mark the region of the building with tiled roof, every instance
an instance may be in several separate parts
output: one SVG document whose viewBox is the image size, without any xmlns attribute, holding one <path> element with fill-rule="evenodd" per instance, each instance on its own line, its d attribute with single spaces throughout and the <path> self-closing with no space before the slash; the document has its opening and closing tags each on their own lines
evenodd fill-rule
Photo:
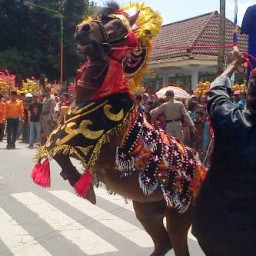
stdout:
<svg viewBox="0 0 256 256">
<path fill-rule="evenodd" d="M 154 47 L 149 68 L 152 74 L 149 79 L 145 79 L 146 83 L 152 81 L 159 87 L 174 83 L 178 84 L 189 90 L 194 89 L 199 81 L 204 80 L 212 80 L 216 75 L 217 69 L 218 49 L 209 47 L 218 45 L 219 29 L 219 21 L 220 17 L 219 12 L 213 12 L 162 26 L 162 28 L 158 36 L 154 42 Z M 234 26 L 230 20 L 226 19 L 226 46 L 232 45 Z M 238 42 L 238 46 L 241 51 L 247 51 L 247 35 L 239 35 Z M 226 51 L 230 51 L 229 47 Z"/>
</svg>

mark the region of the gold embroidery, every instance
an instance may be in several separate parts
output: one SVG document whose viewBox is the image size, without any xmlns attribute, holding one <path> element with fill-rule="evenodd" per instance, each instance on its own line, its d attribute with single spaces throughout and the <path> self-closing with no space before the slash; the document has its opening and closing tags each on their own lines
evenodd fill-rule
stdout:
<svg viewBox="0 0 256 256">
<path fill-rule="evenodd" d="M 58 125 L 52 132 L 49 136 L 46 143 L 46 147 L 49 147 L 51 144 L 51 140 L 53 135 L 57 134 L 61 129 L 62 131 L 62 128 L 60 124 L 58 124 Z"/>
<path fill-rule="evenodd" d="M 108 100 L 107 100 L 102 103 L 98 105 L 94 108 L 88 111 L 83 113 L 80 115 L 75 116 L 65 121 L 64 124 L 68 123 L 78 118 L 91 113 L 91 112 L 95 111 L 100 108 L 104 106 L 104 105 L 108 103 Z M 90 105 L 89 103 L 88 107 Z M 85 105 L 84 109 L 86 107 Z"/>
<path fill-rule="evenodd" d="M 101 152 L 102 146 L 110 142 L 111 136 L 116 135 L 120 135 L 125 132 L 126 133 L 128 125 L 129 119 L 130 121 L 130 116 L 132 115 L 133 111 L 134 108 L 132 107 L 131 109 L 126 115 L 121 123 L 114 128 L 108 131 L 99 139 L 94 147 L 89 160 L 84 163 L 87 165 L 85 165 L 87 169 L 91 168 L 91 166 L 93 166 L 98 158 Z"/>
<path fill-rule="evenodd" d="M 50 147 L 51 143 L 51 138 L 50 136 L 47 140 L 46 145 L 46 147 Z"/>
<path fill-rule="evenodd" d="M 93 148 L 92 144 L 91 146 L 84 147 L 78 146 L 76 146 L 76 148 L 82 151 L 84 155 L 88 155 L 89 151 Z"/>
<path fill-rule="evenodd" d="M 128 125 L 131 120 L 133 113 L 134 108 L 133 106 L 125 116 L 121 123 L 115 127 L 111 129 L 104 134 L 102 136 L 96 143 L 95 145 L 90 145 L 85 148 L 77 146 L 73 147 L 66 144 L 62 145 L 56 145 L 51 149 L 45 146 L 39 146 L 37 150 L 37 154 L 35 155 L 34 160 L 38 162 L 45 158 L 52 158 L 58 154 L 65 154 L 75 158 L 81 161 L 82 165 L 87 169 L 91 168 L 95 163 L 99 156 L 100 155 L 102 146 L 109 142 L 112 136 L 124 133 L 126 133 Z M 92 151 L 88 160 L 85 156 L 85 154 L 89 155 L 87 154 L 92 150 Z M 74 124 L 69 125 L 69 129 L 71 130 Z M 81 150 L 82 154 L 78 152 L 78 149 Z"/>
<path fill-rule="evenodd" d="M 77 114 L 83 113 L 82 112 L 95 104 L 95 102 L 93 102 L 89 104 L 81 108 L 80 108 L 76 106 L 75 110 L 74 108 L 73 111 L 71 113 L 76 115 Z"/>
<path fill-rule="evenodd" d="M 86 138 L 94 140 L 100 138 L 104 132 L 104 130 L 94 131 L 91 130 L 87 127 L 93 124 L 90 120 L 85 120 L 81 122 L 80 125 L 79 129 L 80 133 L 82 133 L 85 138 L 86 136 Z"/>
<path fill-rule="evenodd" d="M 75 129 L 73 128 L 77 125 L 76 124 L 75 122 L 71 122 L 67 124 L 65 128 L 65 133 L 66 131 L 67 135 L 61 139 L 56 141 L 56 145 L 58 146 L 66 143 L 74 137 L 81 133 L 84 137 L 89 139 L 93 140 L 97 139 L 103 135 L 104 130 L 94 131 L 91 130 L 87 127 L 93 124 L 92 121 L 88 120 L 85 120 L 81 122 L 79 128 Z"/>
<path fill-rule="evenodd" d="M 109 120 L 118 122 L 119 121 L 123 118 L 124 114 L 124 112 L 122 108 L 119 113 L 115 114 L 111 113 L 111 111 L 110 111 L 112 107 L 112 106 L 108 104 L 103 107 L 103 108 L 105 116 L 109 119 Z"/>
<path fill-rule="evenodd" d="M 76 124 L 75 122 L 71 122 L 66 125 L 65 131 L 67 134 L 66 136 L 61 139 L 59 139 L 56 141 L 56 145 L 59 146 L 66 143 L 67 142 L 77 135 L 79 134 L 79 129 L 72 129 Z"/>
</svg>

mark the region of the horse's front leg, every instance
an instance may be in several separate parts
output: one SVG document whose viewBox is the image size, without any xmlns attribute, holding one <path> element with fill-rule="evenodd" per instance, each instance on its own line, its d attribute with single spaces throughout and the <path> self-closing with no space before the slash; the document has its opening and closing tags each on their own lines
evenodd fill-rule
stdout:
<svg viewBox="0 0 256 256">
<path fill-rule="evenodd" d="M 61 154 L 54 156 L 54 160 L 61 166 L 62 170 L 60 174 L 63 178 L 64 180 L 68 180 L 70 184 L 70 185 L 74 187 L 76 182 L 80 179 L 81 175 L 77 170 L 75 166 L 72 163 L 68 155 L 59 155 Z"/>
<path fill-rule="evenodd" d="M 57 155 L 55 156 L 54 157 L 55 161 L 61 166 L 62 170 L 60 174 L 63 178 L 64 180 L 68 180 L 70 184 L 70 185 L 74 187 L 77 181 L 80 179 L 81 175 L 77 170 L 75 166 L 72 163 L 68 155 Z M 90 184 L 88 189 L 88 193 L 87 194 L 86 199 L 90 201 L 91 203 L 96 204 L 96 196 L 92 184 Z"/>
</svg>

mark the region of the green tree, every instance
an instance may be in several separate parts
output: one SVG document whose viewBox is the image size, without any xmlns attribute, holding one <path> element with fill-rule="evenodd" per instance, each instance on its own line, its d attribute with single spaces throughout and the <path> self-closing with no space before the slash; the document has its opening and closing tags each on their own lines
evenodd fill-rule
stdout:
<svg viewBox="0 0 256 256">
<path fill-rule="evenodd" d="M 78 58 L 76 54 L 75 48 L 74 35 L 77 23 L 78 24 L 82 20 L 85 13 L 88 8 L 88 1 L 80 0 L 72 1 L 74 0 L 66 0 L 64 3 L 64 18 L 65 16 L 64 23 L 64 40 L 65 38 L 64 45 L 65 45 L 64 52 L 64 59 L 65 65 L 64 63 L 66 77 L 73 77 L 78 66 Z"/>
<path fill-rule="evenodd" d="M 34 6 L 25 5 L 26 0 L 0 0 L 0 33 L 1 37 L 0 44 L 0 69 L 6 69 L 15 74 L 21 79 L 31 76 L 39 77 L 41 74 L 45 74 L 50 80 L 59 80 L 60 39 L 60 18 L 53 13 Z M 86 0 L 30 0 L 30 2 L 58 11 L 64 15 L 64 79 L 74 76 L 79 62 L 75 50 L 75 43 L 73 37 L 76 25 L 96 6 L 94 2 L 90 2 Z"/>
</svg>

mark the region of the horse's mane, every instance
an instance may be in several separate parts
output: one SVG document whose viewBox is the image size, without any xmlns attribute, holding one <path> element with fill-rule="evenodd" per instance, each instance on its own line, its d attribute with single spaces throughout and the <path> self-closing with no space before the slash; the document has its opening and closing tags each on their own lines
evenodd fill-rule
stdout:
<svg viewBox="0 0 256 256">
<path fill-rule="evenodd" d="M 119 5 L 114 1 L 110 1 L 106 3 L 105 6 L 100 8 L 97 17 L 98 15 L 101 19 L 102 20 L 108 19 L 108 16 L 113 13 L 117 10 L 120 9 Z"/>
</svg>

